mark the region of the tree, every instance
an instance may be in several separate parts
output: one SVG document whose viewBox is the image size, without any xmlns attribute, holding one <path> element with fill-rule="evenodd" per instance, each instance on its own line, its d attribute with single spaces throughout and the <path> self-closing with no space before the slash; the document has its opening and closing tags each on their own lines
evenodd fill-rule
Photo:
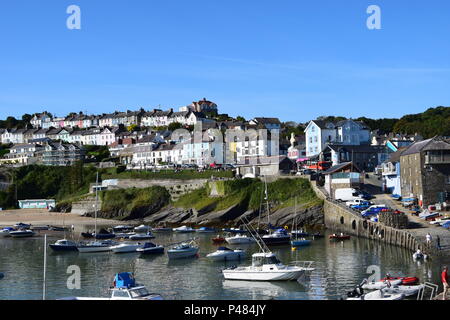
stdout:
<svg viewBox="0 0 450 320">
<path fill-rule="evenodd" d="M 181 123 L 175 122 L 172 123 L 168 125 L 168 130 L 170 131 L 174 131 L 183 127 Z"/>
</svg>

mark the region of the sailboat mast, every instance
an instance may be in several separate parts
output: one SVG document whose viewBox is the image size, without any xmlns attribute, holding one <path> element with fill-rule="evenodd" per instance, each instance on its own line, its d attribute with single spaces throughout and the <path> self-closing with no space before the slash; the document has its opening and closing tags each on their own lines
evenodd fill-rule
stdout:
<svg viewBox="0 0 450 320">
<path fill-rule="evenodd" d="M 96 190 L 96 194 L 95 207 L 95 235 L 97 235 L 97 220 L 98 202 L 98 192 L 99 174 L 97 170 L 96 183 L 96 187 L 95 185 Z"/>
</svg>

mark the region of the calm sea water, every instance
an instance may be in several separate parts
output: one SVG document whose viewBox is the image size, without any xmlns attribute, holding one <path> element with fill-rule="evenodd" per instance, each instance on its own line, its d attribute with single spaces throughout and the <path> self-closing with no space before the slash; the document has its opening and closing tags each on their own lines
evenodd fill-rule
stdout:
<svg viewBox="0 0 450 320">
<path fill-rule="evenodd" d="M 280 260 L 286 263 L 297 260 L 313 260 L 315 269 L 307 280 L 299 282 L 252 282 L 224 280 L 220 271 L 225 267 L 233 265 L 250 265 L 252 253 L 257 251 L 257 245 L 238 246 L 248 251 L 247 259 L 240 262 L 211 262 L 204 256 L 218 248 L 209 240 L 216 234 L 172 234 L 157 233 L 153 242 L 164 245 L 188 239 L 194 235 L 199 237 L 200 247 L 199 258 L 169 261 L 166 254 L 142 258 L 136 253 L 115 254 L 111 253 L 55 253 L 48 249 L 47 262 L 47 299 L 54 299 L 71 296 L 107 297 L 115 272 L 134 271 L 138 282 L 144 284 L 152 292 L 159 293 L 166 299 L 200 299 L 236 300 L 243 299 L 338 299 L 370 275 L 366 273 L 368 265 L 379 265 L 383 274 L 389 272 L 393 275 L 416 275 L 422 280 L 439 283 L 439 271 L 443 262 L 436 260 L 424 263 L 414 262 L 410 251 L 368 240 L 354 238 L 344 242 L 331 242 L 326 238 L 313 241 L 312 245 L 294 251 L 288 246 L 272 248 Z M 0 299 L 36 300 L 42 299 L 44 240 L 43 236 L 26 239 L 0 238 L 0 270 L 6 277 L 0 281 Z M 67 268 L 72 265 L 80 266 L 81 274 L 81 290 L 68 290 L 66 284 L 68 277 Z M 48 242 L 54 242 L 59 237 L 48 237 Z"/>
</svg>

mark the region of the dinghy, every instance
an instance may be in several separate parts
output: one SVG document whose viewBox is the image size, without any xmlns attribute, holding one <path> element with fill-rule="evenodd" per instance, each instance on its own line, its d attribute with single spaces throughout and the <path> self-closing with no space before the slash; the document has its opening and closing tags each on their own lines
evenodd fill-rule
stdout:
<svg viewBox="0 0 450 320">
<path fill-rule="evenodd" d="M 194 257 L 198 254 L 199 249 L 198 245 L 193 241 L 189 242 L 185 242 L 177 245 L 167 251 L 169 259 L 174 259 L 187 258 Z"/>
<path fill-rule="evenodd" d="M 250 237 L 244 234 L 237 234 L 234 236 L 225 238 L 226 242 L 230 244 L 249 244 L 254 243 L 257 241 L 252 237 Z"/>
<path fill-rule="evenodd" d="M 390 294 L 402 294 L 406 297 L 414 295 L 424 288 L 424 285 L 416 285 L 412 286 L 398 285 L 400 286 L 395 286 L 388 288 L 388 287 L 381 290 L 385 293 Z"/>
<path fill-rule="evenodd" d="M 370 282 L 365 281 L 365 282 L 362 286 L 363 289 L 372 290 L 378 290 L 383 289 L 389 286 L 391 286 L 400 285 L 402 282 L 402 280 L 388 280 L 384 281 L 376 281 L 378 282 L 373 281 L 369 283 Z"/>
<path fill-rule="evenodd" d="M 183 227 L 175 228 L 173 230 L 174 232 L 181 233 L 188 233 L 195 232 L 195 230 L 193 228 L 185 226 L 181 226 Z"/>
<path fill-rule="evenodd" d="M 132 235 L 130 235 L 129 238 L 131 240 L 138 240 L 136 241 L 143 240 L 148 240 L 153 239 L 156 237 L 150 232 L 148 232 L 144 234 L 140 233 L 139 233 Z"/>
<path fill-rule="evenodd" d="M 11 231 L 15 231 L 17 230 L 11 227 L 6 227 L 1 230 L 0 231 L 0 238 L 5 237 L 11 237 L 10 233 Z"/>
<path fill-rule="evenodd" d="M 20 238 L 31 237 L 35 235 L 35 234 L 36 233 L 31 230 L 19 230 L 17 231 L 10 231 L 9 234 L 11 237 L 16 238 Z"/>
<path fill-rule="evenodd" d="M 361 295 L 363 296 L 355 297 L 347 297 L 347 300 L 400 300 L 404 299 L 405 296 L 402 294 L 394 294 L 386 293 L 382 290 L 378 290 L 368 293 Z"/>
</svg>

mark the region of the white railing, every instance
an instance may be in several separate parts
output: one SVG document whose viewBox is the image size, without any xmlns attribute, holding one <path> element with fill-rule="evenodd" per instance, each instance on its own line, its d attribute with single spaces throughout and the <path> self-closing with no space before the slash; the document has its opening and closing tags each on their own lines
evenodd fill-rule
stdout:
<svg viewBox="0 0 450 320">
<path fill-rule="evenodd" d="M 314 263 L 314 261 L 292 261 L 287 265 L 289 266 L 293 266 L 300 267 L 306 269 L 312 269 L 311 267 Z"/>
</svg>

